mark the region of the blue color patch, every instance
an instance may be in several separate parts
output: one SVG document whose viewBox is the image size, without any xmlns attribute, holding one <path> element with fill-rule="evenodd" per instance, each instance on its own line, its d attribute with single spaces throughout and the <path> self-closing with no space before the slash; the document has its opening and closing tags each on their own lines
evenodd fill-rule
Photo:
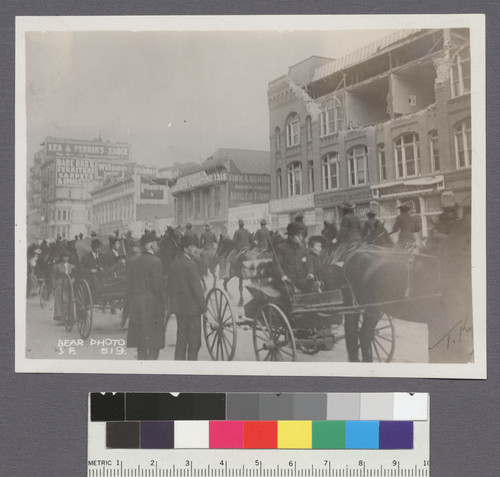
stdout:
<svg viewBox="0 0 500 477">
<path fill-rule="evenodd" d="M 346 421 L 345 449 L 379 449 L 379 421 Z"/>
</svg>

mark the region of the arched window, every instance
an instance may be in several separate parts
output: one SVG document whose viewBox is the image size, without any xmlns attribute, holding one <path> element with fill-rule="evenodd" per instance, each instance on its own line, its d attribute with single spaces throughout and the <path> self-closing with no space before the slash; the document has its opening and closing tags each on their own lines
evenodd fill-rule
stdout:
<svg viewBox="0 0 500 477">
<path fill-rule="evenodd" d="M 440 171 L 439 145 L 438 144 L 438 135 L 436 130 L 429 131 L 429 140 L 430 154 L 432 170 L 435 171 Z"/>
<path fill-rule="evenodd" d="M 408 177 L 417 175 L 419 170 L 419 138 L 417 133 L 409 133 L 401 136 L 395 140 L 394 145 L 396 168 L 398 178 Z"/>
<path fill-rule="evenodd" d="M 309 193 L 315 192 L 314 191 L 314 164 L 312 160 L 311 160 L 309 161 L 308 162 L 308 169 L 309 189 Z"/>
<path fill-rule="evenodd" d="M 312 140 L 312 121 L 311 116 L 307 116 L 306 119 L 306 138 L 307 142 L 311 142 Z"/>
<path fill-rule="evenodd" d="M 470 47 L 468 46 L 457 52 L 452 61 L 451 71 L 450 80 L 451 78 L 452 98 L 470 93 L 471 81 L 470 54 Z"/>
<path fill-rule="evenodd" d="M 288 196 L 290 197 L 302 194 L 302 165 L 300 162 L 296 162 L 288 166 Z"/>
<path fill-rule="evenodd" d="M 355 146 L 349 150 L 347 155 L 348 161 L 349 181 L 349 185 L 354 186 L 366 184 L 368 182 L 367 161 L 367 146 Z"/>
<path fill-rule="evenodd" d="M 471 167 L 471 152 L 472 148 L 471 139 L 471 118 L 469 117 L 455 125 L 453 129 L 454 131 L 455 153 L 456 156 L 457 168 L 466 168 Z"/>
<path fill-rule="evenodd" d="M 339 168 L 338 155 L 336 152 L 332 152 L 325 155 L 322 159 L 322 171 L 323 189 L 324 191 L 336 189 L 339 187 Z"/>
<path fill-rule="evenodd" d="M 379 165 L 379 170 L 380 180 L 386 180 L 387 178 L 387 167 L 386 162 L 385 147 L 384 143 L 382 143 L 377 146 L 378 161 Z"/>
<path fill-rule="evenodd" d="M 279 127 L 276 127 L 275 130 L 275 148 L 276 152 L 282 151 L 281 150 L 281 132 Z"/>
<path fill-rule="evenodd" d="M 292 113 L 287 120 L 286 125 L 286 133 L 287 147 L 295 146 L 300 144 L 300 130 L 299 117 L 296 113 Z"/>
<path fill-rule="evenodd" d="M 334 97 L 334 103 L 329 106 L 327 106 L 325 110 L 321 112 L 320 117 L 320 137 L 324 137 L 337 132 L 342 129 L 343 125 L 343 107 L 342 103 L 338 97 Z"/>
<path fill-rule="evenodd" d="M 277 169 L 276 173 L 276 177 L 277 183 L 276 182 L 277 188 L 277 198 L 282 198 L 282 173 L 281 169 Z"/>
</svg>

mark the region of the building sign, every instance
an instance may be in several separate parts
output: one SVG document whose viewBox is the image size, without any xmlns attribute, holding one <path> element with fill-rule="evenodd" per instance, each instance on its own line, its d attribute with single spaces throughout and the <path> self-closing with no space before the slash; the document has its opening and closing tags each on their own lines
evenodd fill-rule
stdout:
<svg viewBox="0 0 500 477">
<path fill-rule="evenodd" d="M 441 174 L 440 176 L 431 177 L 427 177 L 410 180 L 372 186 L 373 198 L 392 198 L 415 195 L 421 195 L 427 193 L 432 193 L 445 188 L 444 178 Z"/>
<path fill-rule="evenodd" d="M 121 163 L 105 161 L 99 161 L 92 159 L 83 159 L 56 157 L 56 185 L 71 186 L 100 181 L 106 176 L 123 177 L 127 171 L 128 167 L 127 163 Z"/>
<path fill-rule="evenodd" d="M 229 203 L 269 203 L 271 196 L 270 175 L 266 174 L 249 174 L 245 173 L 241 174 L 231 173 L 229 176 Z"/>
<path fill-rule="evenodd" d="M 314 194 L 307 194 L 305 195 L 299 195 L 282 199 L 279 199 L 270 201 L 269 206 L 270 213 L 278 213 L 290 211 L 291 212 L 299 210 L 303 210 L 307 209 L 314 208 Z"/>
<path fill-rule="evenodd" d="M 238 228 L 238 220 L 242 218 L 245 223 L 245 228 L 253 233 L 260 227 L 260 221 L 265 218 L 269 223 L 268 203 L 263 204 L 258 204 L 236 207 L 228 209 L 228 236 L 232 237 L 234 233 Z"/>
<path fill-rule="evenodd" d="M 163 200 L 165 196 L 166 189 L 167 183 L 165 178 L 152 178 L 141 176 L 140 179 L 140 199 L 143 200 L 147 199 L 158 200 Z"/>
<path fill-rule="evenodd" d="M 134 164 L 133 170 L 135 174 L 142 176 L 148 176 L 157 177 L 158 175 L 158 168 L 154 166 L 150 166 L 144 165 Z"/>
<path fill-rule="evenodd" d="M 364 189 L 352 190 L 348 190 L 334 191 L 315 195 L 315 207 L 329 208 L 340 205 L 344 201 L 356 202 L 363 201 L 368 201 L 372 198 L 371 196 L 371 192 L 369 188 L 362 188 Z"/>
<path fill-rule="evenodd" d="M 208 174 L 204 171 L 199 171 L 199 172 L 181 177 L 179 177 L 175 185 L 171 187 L 172 193 L 175 193 L 185 191 L 204 186 L 217 184 L 223 182 L 227 181 L 227 171 L 216 172 Z"/>
<path fill-rule="evenodd" d="M 125 160 L 129 160 L 129 144 L 105 144 L 87 142 L 83 143 L 71 142 L 53 141 L 47 140 L 45 144 L 46 157 L 62 157 L 67 158 L 90 159 Z"/>
</svg>

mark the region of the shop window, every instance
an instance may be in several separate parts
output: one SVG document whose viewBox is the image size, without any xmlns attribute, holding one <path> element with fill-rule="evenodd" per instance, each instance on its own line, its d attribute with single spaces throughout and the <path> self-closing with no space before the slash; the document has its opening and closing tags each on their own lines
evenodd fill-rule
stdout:
<svg viewBox="0 0 500 477">
<path fill-rule="evenodd" d="M 308 161 L 308 171 L 309 187 L 309 191 L 310 193 L 314 192 L 314 164 L 312 160 L 310 161 Z"/>
<path fill-rule="evenodd" d="M 367 165 L 367 150 L 366 146 L 355 146 L 349 150 L 347 156 L 348 160 L 349 182 L 349 186 L 356 186 L 365 184 L 368 182 Z"/>
<path fill-rule="evenodd" d="M 312 140 L 312 120 L 310 116 L 307 116 L 306 119 L 306 136 L 307 142 L 311 142 Z"/>
<path fill-rule="evenodd" d="M 291 164 L 288 168 L 288 196 L 290 197 L 302 194 L 302 164 L 298 162 Z"/>
<path fill-rule="evenodd" d="M 281 169 L 277 169 L 276 175 L 277 181 L 277 198 L 282 198 L 282 177 L 282 173 Z"/>
<path fill-rule="evenodd" d="M 300 130 L 299 117 L 296 113 L 292 113 L 289 117 L 286 123 L 286 129 L 287 147 L 292 147 L 300 144 Z"/>
<path fill-rule="evenodd" d="M 455 152 L 458 169 L 471 167 L 471 119 L 470 117 L 454 125 L 454 132 Z"/>
<path fill-rule="evenodd" d="M 458 97 L 470 93 L 471 87 L 471 78 L 470 55 L 470 48 L 467 46 L 459 51 L 452 60 L 451 75 L 452 97 Z"/>
<path fill-rule="evenodd" d="M 179 224 L 183 224 L 184 220 L 183 219 L 183 209 L 182 196 L 175 198 L 175 202 L 177 210 L 177 223 Z"/>
<path fill-rule="evenodd" d="M 397 175 L 399 178 L 403 178 L 417 175 L 419 170 L 419 138 L 417 133 L 409 133 L 399 137 L 394 143 Z"/>
<path fill-rule="evenodd" d="M 338 153 L 329 153 L 322 158 L 322 168 L 323 190 L 326 191 L 336 189 L 339 187 L 339 168 Z"/>
<path fill-rule="evenodd" d="M 385 145 L 382 143 L 378 145 L 377 150 L 378 156 L 379 170 L 380 180 L 386 180 L 387 178 L 387 167 L 386 162 Z"/>
<path fill-rule="evenodd" d="M 429 136 L 430 154 L 432 170 L 435 171 L 440 171 L 439 145 L 438 144 L 438 135 L 436 130 L 429 131 Z"/>
</svg>

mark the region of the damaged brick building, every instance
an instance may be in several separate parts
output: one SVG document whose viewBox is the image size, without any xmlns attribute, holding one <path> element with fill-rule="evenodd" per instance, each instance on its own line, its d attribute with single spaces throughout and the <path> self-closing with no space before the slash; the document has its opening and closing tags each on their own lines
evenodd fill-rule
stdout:
<svg viewBox="0 0 500 477">
<path fill-rule="evenodd" d="M 345 200 L 353 201 L 357 215 L 364 218 L 368 208 L 375 208 L 390 230 L 401 202 L 411 202 L 414 212 L 422 218 L 422 236 L 427 236 L 435 218 L 446 204 L 459 203 L 462 212 L 470 207 L 471 181 L 471 85 L 469 29 L 428 30 L 399 30 L 361 49 L 338 59 L 311 57 L 289 68 L 288 74 L 271 81 L 268 87 L 271 159 L 271 195 L 270 209 L 275 227 L 283 228 L 294 215 L 301 212 L 311 233 L 317 232 L 325 219 L 339 223 L 341 216 L 340 205 Z"/>
</svg>

